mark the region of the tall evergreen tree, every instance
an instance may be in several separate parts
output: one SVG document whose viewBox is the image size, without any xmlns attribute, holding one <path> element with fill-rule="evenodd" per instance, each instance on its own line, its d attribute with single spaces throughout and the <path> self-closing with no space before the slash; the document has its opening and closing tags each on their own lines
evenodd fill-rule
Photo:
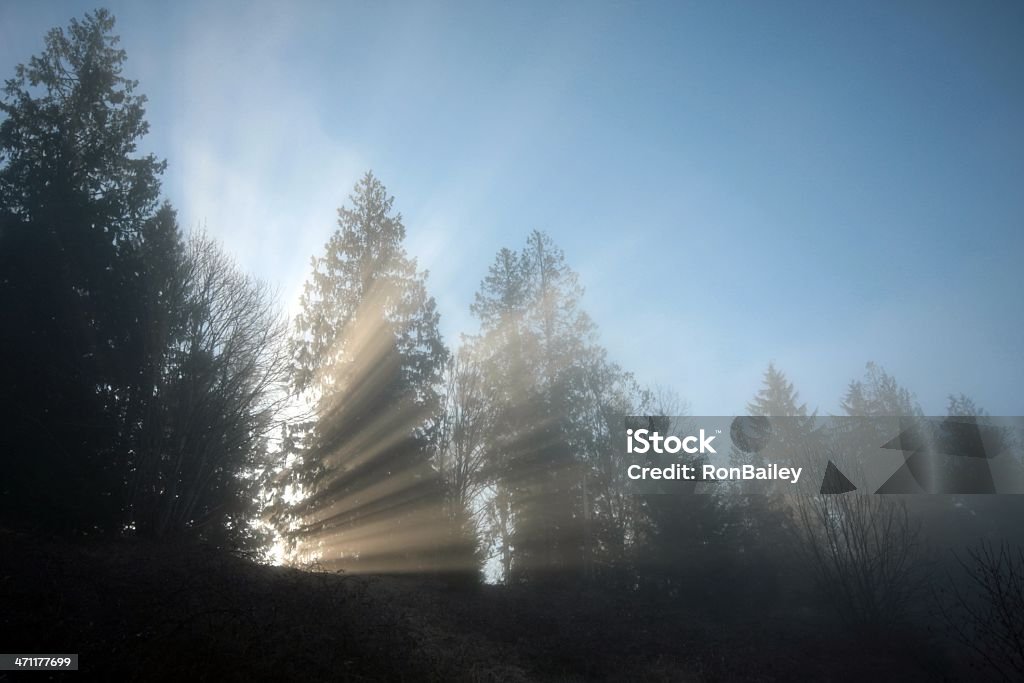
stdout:
<svg viewBox="0 0 1024 683">
<path fill-rule="evenodd" d="M 770 363 L 764 374 L 763 385 L 751 402 L 747 403 L 747 409 L 750 415 L 764 416 L 804 418 L 808 416 L 806 404 L 798 403 L 799 395 L 792 382 L 788 381 L 785 375 L 775 367 L 774 363 Z"/>
<path fill-rule="evenodd" d="M 447 351 L 437 329 L 439 318 L 434 300 L 427 293 L 425 283 L 427 273 L 418 271 L 415 260 L 408 257 L 403 246 L 406 233 L 401 214 L 393 212 L 394 200 L 380 181 L 369 171 L 357 184 L 350 198 L 352 206 L 339 208 L 338 228 L 327 243 L 324 255 L 312 261 L 312 277 L 307 283 L 301 299 L 302 310 L 296 320 L 296 336 L 292 345 L 295 371 L 294 382 L 296 390 L 312 389 L 324 392 L 336 383 L 334 371 L 352 363 L 353 349 L 376 333 L 379 325 L 386 325 L 402 362 L 402 381 L 415 391 L 417 403 L 435 410 L 442 363 L 447 357 Z"/>
<path fill-rule="evenodd" d="M 0 515 L 52 530 L 163 535 L 190 531 L 228 543 L 250 538 L 248 519 L 252 477 L 264 448 L 262 438 L 273 412 L 273 386 L 280 369 L 274 302 L 267 289 L 242 275 L 213 243 L 195 239 L 187 250 L 171 206 L 158 204 L 164 162 L 136 150 L 148 127 L 144 117 L 145 99 L 121 72 L 127 55 L 117 47 L 113 17 L 103 9 L 47 33 L 44 52 L 19 67 L 2 90 L 0 130 L 0 306 L 11 322 L 0 329 L 0 351 L 7 360 L 0 371 L 5 390 L 0 403 L 8 423 L 0 433 Z"/>
<path fill-rule="evenodd" d="M 304 550 L 348 566 L 358 562 L 367 568 L 425 564 L 443 526 L 443 488 L 430 463 L 438 422 L 440 380 L 447 353 L 439 332 L 435 301 L 426 293 L 426 275 L 406 253 L 403 244 L 406 234 L 401 215 L 393 211 L 393 201 L 379 180 L 368 172 L 358 183 L 347 207 L 339 209 L 338 228 L 327 243 L 324 255 L 312 261 L 313 273 L 305 288 L 291 346 L 293 389 L 311 401 L 315 419 L 298 427 L 306 432 L 300 454 L 299 481 L 305 496 L 297 508 L 295 536 Z"/>
<path fill-rule="evenodd" d="M 489 518 L 504 525 L 497 533 L 505 578 L 548 575 L 585 567 L 587 513 L 584 509 L 584 490 L 587 480 L 584 453 L 589 438 L 582 418 L 595 358 L 602 359 L 593 323 L 580 307 L 581 286 L 561 251 L 546 234 L 533 231 L 521 251 L 500 250 L 470 308 L 481 322 L 480 335 L 470 341 L 481 361 L 493 416 L 492 439 L 486 454 L 486 469 L 492 485 L 491 505 L 504 507 L 492 510 Z"/>
<path fill-rule="evenodd" d="M 140 404 L 148 400 L 144 384 L 157 349 L 146 343 L 147 274 L 156 258 L 173 262 L 176 245 L 160 236 L 168 221 L 155 216 L 164 162 L 136 152 L 138 140 L 147 132 L 143 96 L 135 94 L 136 83 L 121 75 L 125 54 L 117 46 L 113 17 L 103 9 L 47 33 L 44 51 L 16 69 L 14 77 L 6 81 L 0 104 L 0 266 L 0 304 L 10 320 L 0 335 L 0 349 L 7 361 L 0 379 L 5 387 L 2 409 L 10 427 L 3 430 L 4 483 L 0 487 L 0 511 L 27 515 L 33 522 L 68 529 L 117 531 L 124 522 L 124 477 L 132 455 L 133 419 L 146 412 Z M 151 238 L 165 246 L 148 245 Z"/>
<path fill-rule="evenodd" d="M 787 555 L 779 549 L 788 548 L 793 539 L 792 514 L 797 502 L 785 487 L 767 485 L 763 482 L 734 482 L 730 484 L 735 494 L 728 499 L 727 504 L 735 527 L 731 531 L 731 543 L 742 550 L 738 564 L 740 571 L 754 578 L 745 582 L 750 591 L 747 597 L 757 601 L 767 595 L 773 595 L 780 575 L 791 570 L 783 558 Z M 771 436 L 765 447 L 753 452 L 744 451 L 734 443 L 729 455 L 731 465 L 751 464 L 759 468 L 770 462 L 788 463 L 817 468 L 821 459 L 822 435 L 816 427 L 816 411 L 809 413 L 793 384 L 772 362 L 763 374 L 762 386 L 746 407 L 748 415 L 768 418 Z"/>
<path fill-rule="evenodd" d="M 749 463 L 760 467 L 775 454 L 790 461 L 794 457 L 804 457 L 808 449 L 813 447 L 812 437 L 815 431 L 816 411 L 809 414 L 806 404 L 801 402 L 792 382 L 771 362 L 764 374 L 762 387 L 747 405 L 748 415 L 778 419 L 771 420 L 772 436 L 769 452 L 744 453 L 734 446 L 730 454 L 730 460 L 737 464 Z"/>
</svg>

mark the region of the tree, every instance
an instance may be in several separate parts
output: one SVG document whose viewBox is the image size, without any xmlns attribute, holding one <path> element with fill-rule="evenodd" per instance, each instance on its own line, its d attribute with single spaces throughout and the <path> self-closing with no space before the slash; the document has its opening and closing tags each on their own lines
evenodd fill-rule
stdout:
<svg viewBox="0 0 1024 683">
<path fill-rule="evenodd" d="M 44 53 L 15 68 L 15 77 L 6 81 L 1 109 L 6 117 L 0 127 L 0 145 L 4 166 L 0 178 L 0 205 L 25 221 L 60 218 L 83 211 L 93 220 L 92 230 L 80 236 L 98 245 L 101 239 L 117 246 L 135 234 L 156 208 L 159 195 L 159 177 L 166 165 L 151 155 L 135 156 L 137 141 L 149 131 L 144 117 L 146 97 L 133 93 L 138 83 L 121 76 L 125 52 L 116 48 L 119 38 L 111 33 L 115 20 L 106 9 L 99 9 L 80 20 L 72 19 L 67 32 L 58 27 L 47 33 Z"/>
<path fill-rule="evenodd" d="M 697 487 L 708 485 L 696 480 L 679 482 L 669 492 L 638 496 L 635 527 L 632 532 L 636 539 L 631 555 L 636 567 L 635 584 L 645 591 L 660 598 L 683 599 L 691 602 L 705 598 L 707 591 L 703 589 L 708 583 L 731 575 L 731 559 L 735 554 L 730 535 L 733 529 L 732 512 L 718 488 L 699 493 Z M 646 428 L 664 435 L 684 435 L 691 432 L 692 425 L 686 416 L 683 402 L 671 391 L 661 390 L 649 397 L 646 416 L 637 416 L 632 428 Z M 661 467 L 677 462 L 699 467 L 702 457 L 648 454 L 648 463 Z"/>
<path fill-rule="evenodd" d="M 819 495 L 808 492 L 800 495 L 795 508 L 801 551 L 815 573 L 818 586 L 844 619 L 852 626 L 874 634 L 883 634 L 907 616 L 919 587 L 919 574 L 923 567 L 921 525 L 907 501 L 892 497 L 855 492 L 838 495 Z M 819 468 L 806 475 L 821 476 L 821 465 L 827 461 L 835 462 L 843 472 L 852 473 L 886 441 L 892 437 L 890 429 L 910 424 L 903 417 L 914 419 L 922 414 L 911 394 L 875 363 L 867 363 L 864 380 L 852 381 L 841 404 L 848 417 L 836 419 L 827 433 L 822 435 L 821 447 L 826 457 L 819 460 Z M 899 418 L 894 425 L 886 425 L 878 418 Z"/>
<path fill-rule="evenodd" d="M 132 467 L 131 517 L 138 533 L 162 537 L 195 529 L 208 537 L 236 543 L 253 542 L 249 521 L 253 517 L 258 474 L 267 464 L 267 436 L 276 426 L 288 361 L 284 344 L 286 328 L 269 286 L 244 274 L 213 240 L 201 234 L 190 238 L 179 275 L 180 299 L 166 346 L 167 355 L 159 376 L 154 381 L 154 409 L 145 417 L 144 430 Z"/>
<path fill-rule="evenodd" d="M 899 384 L 896 379 L 875 363 L 868 362 L 862 379 L 851 382 L 840 404 L 846 416 L 836 419 L 830 435 L 835 447 L 835 453 L 846 461 L 836 465 L 845 471 L 857 468 L 873 456 L 879 447 L 904 430 L 925 428 L 920 421 L 923 412 L 911 392 Z"/>
<path fill-rule="evenodd" d="M 821 436 L 816 425 L 817 411 L 809 413 L 806 404 L 801 402 L 793 383 L 771 362 L 763 375 L 762 387 L 747 405 L 749 415 L 769 419 L 770 437 L 765 447 L 753 452 L 745 452 L 733 443 L 729 460 L 735 465 L 751 464 L 760 467 L 769 462 L 799 464 L 816 471 L 824 465 L 820 458 Z M 759 494 L 736 497 L 732 502 L 742 522 L 745 542 L 763 553 L 782 542 L 790 522 L 788 515 L 793 501 L 787 499 L 786 488 L 776 486 L 766 490 L 764 486 L 756 485 Z M 733 483 L 735 489 L 744 490 L 743 483 Z"/>
<path fill-rule="evenodd" d="M 635 537 L 640 511 L 636 498 L 627 492 L 626 464 L 621 441 L 624 416 L 644 412 L 655 394 L 641 389 L 632 375 L 608 359 L 604 349 L 594 348 L 582 361 L 579 371 L 582 379 L 581 388 L 573 397 L 572 423 L 573 429 L 572 446 L 579 460 L 582 477 L 583 555 L 584 576 L 588 579 L 621 584 L 628 570 L 630 544 Z"/>
<path fill-rule="evenodd" d="M 0 493 L 0 511 L 57 529 L 119 531 L 124 523 L 124 477 L 136 429 L 130 420 L 144 413 L 146 367 L 152 364 L 145 325 L 145 277 L 155 258 L 174 259 L 174 249 L 148 249 L 168 222 L 155 214 L 164 164 L 150 155 L 136 156 L 137 141 L 149 130 L 144 118 L 145 98 L 134 93 L 136 83 L 121 76 L 125 53 L 117 48 L 113 17 L 103 9 L 47 34 L 43 53 L 18 66 L 2 91 L 0 135 L 0 304 L 18 325 L 5 325 L 0 341 L 6 362 L 0 378 L 6 388 L 2 407 L 11 427 L 3 433 L 4 485 Z"/>
<path fill-rule="evenodd" d="M 494 417 L 486 468 L 492 484 L 491 505 L 502 504 L 507 509 L 491 511 L 490 519 L 512 525 L 496 535 L 506 547 L 499 549 L 508 574 L 514 570 L 519 576 L 550 574 L 583 566 L 584 548 L 583 477 L 574 411 L 581 406 L 586 364 L 595 351 L 593 324 L 578 305 L 583 290 L 563 254 L 548 236 L 534 230 L 521 251 L 500 250 L 470 308 L 481 322 L 481 332 L 469 342 L 479 351 Z"/>
<path fill-rule="evenodd" d="M 986 411 L 978 406 L 973 399 L 965 394 L 961 393 L 958 395 L 949 395 L 947 401 L 947 415 L 952 417 L 985 418 L 988 416 Z"/>
<path fill-rule="evenodd" d="M 1024 675 L 1024 550 L 1004 542 L 997 545 L 983 539 L 967 550 L 966 559 L 957 558 L 962 573 L 962 577 L 947 577 L 947 585 L 937 597 L 939 610 L 950 633 L 981 665 L 994 678 L 1006 681 L 1020 680 Z"/>
<path fill-rule="evenodd" d="M 701 563 L 705 579 L 711 575 L 732 576 L 732 582 L 744 589 L 732 592 L 732 598 L 739 603 L 762 606 L 780 599 L 780 589 L 794 582 L 783 583 L 783 576 L 792 577 L 796 568 L 792 562 L 793 510 L 796 502 L 787 487 L 766 482 L 730 481 L 719 483 L 715 495 L 702 496 L 714 500 L 702 506 L 693 505 L 689 516 L 699 520 L 703 538 L 694 539 L 696 547 L 690 554 L 716 552 Z M 820 438 L 816 425 L 816 411 L 809 413 L 793 383 L 771 362 L 764 373 L 761 387 L 746 406 L 747 416 L 741 416 L 732 428 L 740 428 L 746 420 L 749 429 L 767 430 L 770 438 L 754 450 L 753 444 L 758 440 L 742 440 L 734 436 L 728 456 L 731 466 L 753 465 L 758 468 L 770 463 L 806 466 L 809 455 L 815 455 Z"/>
<path fill-rule="evenodd" d="M 325 255 L 312 261 L 313 273 L 305 288 L 291 346 L 293 391 L 308 398 L 314 408 L 315 420 L 305 425 L 306 441 L 299 458 L 298 479 L 306 496 L 296 508 L 296 536 L 308 551 L 315 548 L 328 560 L 381 568 L 424 566 L 426 555 L 436 549 L 437 532 L 443 530 L 444 488 L 428 460 L 435 446 L 440 405 L 439 388 L 447 351 L 439 333 L 435 301 L 426 293 L 425 276 L 404 250 L 405 229 L 401 215 L 393 211 L 393 198 L 370 172 L 357 183 L 348 207 L 339 208 L 339 226 L 326 245 Z"/>
<path fill-rule="evenodd" d="M 868 417 L 877 416 L 900 416 L 915 417 L 923 414 L 911 391 L 899 385 L 897 381 L 882 368 L 873 362 L 867 362 L 863 379 L 851 381 L 840 405 L 847 415 Z"/>
<path fill-rule="evenodd" d="M 243 275 L 214 243 L 199 236 L 186 245 L 170 204 L 157 205 L 164 162 L 136 153 L 138 141 L 147 131 L 143 96 L 135 94 L 136 83 L 121 75 L 126 53 L 117 48 L 113 17 L 103 9 L 47 34 L 43 53 L 18 68 L 4 89 L 0 127 L 0 307 L 18 320 L 0 331 L 0 350 L 8 360 L 0 371 L 6 389 L 2 406 L 11 426 L 0 433 L 4 473 L 0 490 L 0 514 L 52 530 L 83 533 L 132 533 L 159 536 L 193 531 L 223 544 L 252 541 L 248 517 L 253 499 L 253 479 L 265 450 L 264 436 L 276 409 L 274 386 L 283 368 L 280 321 L 269 288 Z"/>
<path fill-rule="evenodd" d="M 943 544 L 966 547 L 980 537 L 1009 539 L 1016 544 L 1022 540 L 1019 521 L 1024 513 L 1024 501 L 1013 495 L 970 495 L 1004 485 L 1008 481 L 1024 481 L 1024 462 L 1020 461 L 1021 443 L 1017 430 L 1003 426 L 969 396 L 961 394 L 947 396 L 947 418 L 937 425 L 934 421 L 929 434 L 939 454 L 936 458 L 942 485 L 934 487 L 952 495 L 919 496 L 915 504 L 931 517 L 926 519 L 925 528 L 942 529 Z M 1003 464 L 1000 469 L 990 467 L 989 458 L 999 457 Z M 986 457 L 977 457 L 979 445 Z"/>
<path fill-rule="evenodd" d="M 905 618 L 921 586 L 922 555 L 920 525 L 911 516 L 905 504 L 879 496 L 855 494 L 841 495 L 804 495 L 797 508 L 797 520 L 801 533 L 800 549 L 815 573 L 819 588 L 848 624 L 876 636 L 882 635 Z"/>
<path fill-rule="evenodd" d="M 630 374 L 608 359 L 606 351 L 598 344 L 595 325 L 581 308 L 582 287 L 562 252 L 546 234 L 533 231 L 520 251 L 504 248 L 498 252 L 470 308 L 480 322 L 479 334 L 466 340 L 466 347 L 478 364 L 489 421 L 488 437 L 482 451 L 480 479 L 485 482 L 484 532 L 501 564 L 503 580 L 546 578 L 579 573 L 588 578 L 616 574 L 625 564 L 633 499 L 623 491 L 618 435 L 623 416 L 636 412 L 645 395 Z"/>
<path fill-rule="evenodd" d="M 484 389 L 484 379 L 480 368 L 470 354 L 470 349 L 465 348 L 448 360 L 445 369 L 442 399 L 443 406 L 438 437 L 436 459 L 437 469 L 447 483 L 453 509 L 458 511 L 471 509 L 486 486 L 482 476 L 490 419 L 489 408 Z"/>
<path fill-rule="evenodd" d="M 750 415 L 761 416 L 788 417 L 795 417 L 804 418 L 808 416 L 806 404 L 799 402 L 799 394 L 795 389 L 793 383 L 786 378 L 785 374 L 778 370 L 772 362 L 768 367 L 764 374 L 763 386 L 752 400 L 747 405 L 747 409 Z"/>
<path fill-rule="evenodd" d="M 776 456 L 784 458 L 802 457 L 805 451 L 812 448 L 812 440 L 815 434 L 816 411 L 809 414 L 806 405 L 799 402 L 799 394 L 784 374 L 775 367 L 774 363 L 770 363 L 763 376 L 763 385 L 754 398 L 747 405 L 748 413 L 753 416 L 776 418 L 771 420 L 772 436 L 768 451 L 745 455 L 759 464 Z"/>
<path fill-rule="evenodd" d="M 438 331 L 439 318 L 433 298 L 427 295 L 425 283 L 427 273 L 417 271 L 416 261 L 407 257 L 403 245 L 406 233 L 401 214 L 393 213 L 393 202 L 382 183 L 369 171 L 357 184 L 350 198 L 353 208 L 339 208 L 338 228 L 327 243 L 324 256 L 312 262 L 313 272 L 301 298 L 302 309 L 295 322 L 296 335 L 292 343 L 295 390 L 313 389 L 324 393 L 336 383 L 334 371 L 352 364 L 353 349 L 386 326 L 402 359 L 402 381 L 414 390 L 416 402 L 435 411 L 438 400 L 437 388 L 447 351 Z"/>
</svg>

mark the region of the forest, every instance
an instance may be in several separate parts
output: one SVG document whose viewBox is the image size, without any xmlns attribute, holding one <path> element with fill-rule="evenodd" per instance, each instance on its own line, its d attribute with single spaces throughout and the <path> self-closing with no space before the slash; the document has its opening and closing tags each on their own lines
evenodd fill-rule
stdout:
<svg viewBox="0 0 1024 683">
<path fill-rule="evenodd" d="M 236 680 L 859 680 L 1020 680 L 1024 673 L 1024 502 L 1020 496 L 949 493 L 930 495 L 747 495 L 728 486 L 702 495 L 634 494 L 627 489 L 622 431 L 631 415 L 667 435 L 687 414 L 684 387 L 646 386 L 612 358 L 584 304 L 584 282 L 549 233 L 525 229 L 479 268 L 484 275 L 470 307 L 474 329 L 456 341 L 444 339 L 429 276 L 410 252 L 400 202 L 371 170 L 339 194 L 337 227 L 311 262 L 296 314 L 288 317 L 277 286 L 243 270 L 227 243 L 182 227 L 160 184 L 168 162 L 148 153 L 145 86 L 126 78 L 113 15 L 98 9 L 46 34 L 44 50 L 8 70 L 0 105 L 0 340 L 3 427 L 0 436 L 0 652 L 76 652 L 90 678 Z M 783 443 L 817 443 L 832 454 L 857 449 L 839 433 L 818 433 L 819 412 L 807 406 L 782 367 L 766 361 L 740 414 L 784 419 Z M 867 358 L 840 399 L 844 418 L 925 417 L 914 393 Z M 970 396 L 950 395 L 946 417 L 984 427 L 991 418 Z M 726 464 L 736 468 L 765 466 L 734 449 Z"/>
</svg>

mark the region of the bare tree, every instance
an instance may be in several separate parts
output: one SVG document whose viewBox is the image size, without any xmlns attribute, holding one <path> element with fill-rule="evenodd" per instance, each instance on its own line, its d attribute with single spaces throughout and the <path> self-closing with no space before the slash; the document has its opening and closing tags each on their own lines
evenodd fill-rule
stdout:
<svg viewBox="0 0 1024 683">
<path fill-rule="evenodd" d="M 470 509 L 487 484 L 482 473 L 486 458 L 486 447 L 488 435 L 489 415 L 482 370 L 471 356 L 471 351 L 464 348 L 448 360 L 445 368 L 442 401 L 443 409 L 437 443 L 436 466 L 446 482 L 453 507 L 459 510 Z"/>
<path fill-rule="evenodd" d="M 905 503 L 880 496 L 854 494 L 836 495 L 801 495 L 795 502 L 795 512 L 801 547 L 808 557 L 822 589 L 833 603 L 843 619 L 852 625 L 877 631 L 893 626 L 903 618 L 917 592 L 916 576 L 922 559 L 919 525 L 910 518 Z"/>
<path fill-rule="evenodd" d="M 1013 549 L 1006 543 L 997 546 L 982 541 L 978 546 L 967 551 L 967 559 L 956 557 L 966 576 L 966 584 L 949 576 L 948 587 L 939 598 L 938 605 L 942 616 L 954 638 L 969 650 L 996 679 L 1015 682 L 1024 678 L 1024 548 Z"/>
<path fill-rule="evenodd" d="M 243 274 L 214 241 L 200 234 L 189 241 L 180 278 L 184 293 L 171 344 L 156 391 L 157 401 L 147 420 L 146 434 L 133 475 L 132 516 L 139 532 L 161 537 L 190 528 L 232 528 L 235 536 L 241 535 L 255 497 L 255 476 L 266 453 L 267 437 L 274 428 L 277 409 L 284 397 L 283 384 L 288 360 L 284 343 L 285 321 L 279 313 L 273 292 L 266 284 Z"/>
</svg>

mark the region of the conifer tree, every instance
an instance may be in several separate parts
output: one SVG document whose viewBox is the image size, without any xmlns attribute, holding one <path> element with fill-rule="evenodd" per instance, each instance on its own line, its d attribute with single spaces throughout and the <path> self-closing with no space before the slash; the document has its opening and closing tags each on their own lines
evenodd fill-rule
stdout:
<svg viewBox="0 0 1024 683">
<path fill-rule="evenodd" d="M 0 492 L 0 510 L 29 515 L 36 523 L 78 530 L 118 531 L 125 522 L 124 479 L 132 457 L 138 421 L 152 395 L 145 385 L 163 350 L 151 344 L 146 322 L 151 305 L 165 305 L 152 296 L 148 272 L 172 269 L 181 242 L 175 226 L 167 233 L 168 218 L 156 216 L 163 163 L 151 155 L 137 155 L 137 143 L 149 129 L 144 117 L 144 97 L 135 93 L 136 83 L 122 75 L 125 52 L 117 48 L 113 16 L 101 9 L 48 32 L 43 52 L 16 68 L 14 77 L 6 81 L 0 103 L 0 302 L 9 320 L 0 336 L 0 351 L 6 360 L 0 380 L 6 389 L 1 407 L 10 426 L 0 438 L 6 472 Z"/>
<path fill-rule="evenodd" d="M 624 395 L 637 392 L 630 377 L 608 361 L 596 341 L 596 327 L 579 305 L 583 290 L 561 251 L 545 233 L 533 231 L 522 250 L 500 249 L 481 286 L 471 310 L 481 322 L 480 334 L 469 341 L 481 363 L 493 423 L 484 465 L 492 488 L 488 518 L 495 523 L 490 536 L 498 541 L 505 578 L 550 576 L 591 566 L 598 541 L 607 541 L 620 556 L 623 548 L 613 540 L 622 534 L 590 524 L 596 507 L 614 505 L 608 485 L 612 412 L 623 410 Z M 623 509 L 614 508 L 621 522 Z"/>
<path fill-rule="evenodd" d="M 807 417 L 807 405 L 799 402 L 799 395 L 790 381 L 775 367 L 774 363 L 770 363 L 764 374 L 763 386 L 751 402 L 747 403 L 748 414 L 760 416 L 789 417 Z"/>
<path fill-rule="evenodd" d="M 323 256 L 312 260 L 312 275 L 305 288 L 291 346 L 293 391 L 310 399 L 314 418 L 298 428 L 303 431 L 298 478 L 306 496 L 297 508 L 296 537 L 308 553 L 319 547 L 324 558 L 346 564 L 358 561 L 375 566 L 423 561 L 437 540 L 428 538 L 431 525 L 443 525 L 443 490 L 430 462 L 438 422 L 440 378 L 448 354 L 439 332 L 435 301 L 426 293 L 426 275 L 406 253 L 403 244 L 406 234 L 401 215 L 393 211 L 393 201 L 380 181 L 368 172 L 357 184 L 348 205 L 339 209 L 338 227 L 327 243 Z M 387 536 L 387 546 L 378 540 Z"/>
<path fill-rule="evenodd" d="M 744 453 L 734 446 L 730 456 L 731 461 L 737 464 L 753 464 L 761 467 L 770 455 L 778 455 L 789 460 L 795 457 L 804 457 L 808 449 L 814 447 L 812 439 L 815 431 L 816 411 L 808 415 L 806 403 L 801 403 L 793 384 L 772 362 L 764 373 L 762 387 L 747 405 L 748 415 L 778 419 L 770 420 L 772 434 L 770 452 Z"/>
</svg>

